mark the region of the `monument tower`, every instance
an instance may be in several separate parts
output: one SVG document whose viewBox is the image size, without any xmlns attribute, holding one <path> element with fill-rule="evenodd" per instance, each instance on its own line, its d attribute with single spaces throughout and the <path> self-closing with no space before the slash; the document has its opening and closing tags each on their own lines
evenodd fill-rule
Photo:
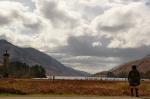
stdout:
<svg viewBox="0 0 150 99">
<path fill-rule="evenodd" d="M 7 78 L 8 76 L 8 72 L 9 60 L 9 56 L 10 56 L 8 52 L 7 53 L 7 49 L 3 55 L 3 65 L 5 69 L 4 77 Z"/>
</svg>

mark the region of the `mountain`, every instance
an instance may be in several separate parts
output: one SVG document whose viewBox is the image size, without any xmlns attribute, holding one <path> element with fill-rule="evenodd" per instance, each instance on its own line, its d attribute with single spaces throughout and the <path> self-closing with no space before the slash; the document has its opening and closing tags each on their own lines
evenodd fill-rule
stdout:
<svg viewBox="0 0 150 99">
<path fill-rule="evenodd" d="M 51 75 L 72 76 L 82 76 L 89 75 L 88 73 L 81 71 L 79 71 L 69 67 L 67 67 L 62 64 L 55 59 L 48 55 L 33 48 L 23 48 L 16 46 L 5 40 L 0 40 L 0 64 L 2 64 L 3 60 L 3 54 L 7 48 L 10 55 L 10 61 L 12 62 L 17 61 L 25 63 L 31 66 L 34 65 L 41 65 L 46 69 L 47 75 Z"/>
<path fill-rule="evenodd" d="M 137 65 L 138 67 L 137 68 L 140 72 L 145 73 L 149 71 L 150 71 L 150 57 L 146 57 L 148 56 L 145 57 L 141 59 L 129 62 L 125 64 L 119 66 L 110 70 L 110 72 L 113 72 L 115 74 L 119 74 L 125 72 L 123 73 L 127 73 L 131 70 L 132 66 L 133 65 Z"/>
<path fill-rule="evenodd" d="M 98 76 L 105 77 L 108 73 L 108 71 L 101 71 L 103 72 L 99 72 L 93 75 L 94 76 Z"/>
<path fill-rule="evenodd" d="M 150 72 L 150 54 L 145 57 L 141 59 L 129 62 L 121 65 L 113 68 L 110 70 L 103 72 L 96 73 L 95 76 L 102 76 L 100 75 L 105 73 L 107 75 L 109 73 L 111 73 L 115 75 L 128 74 L 129 70 L 130 71 L 132 67 L 132 65 L 137 65 L 138 66 L 137 69 L 141 72 L 145 74 L 146 73 Z"/>
</svg>

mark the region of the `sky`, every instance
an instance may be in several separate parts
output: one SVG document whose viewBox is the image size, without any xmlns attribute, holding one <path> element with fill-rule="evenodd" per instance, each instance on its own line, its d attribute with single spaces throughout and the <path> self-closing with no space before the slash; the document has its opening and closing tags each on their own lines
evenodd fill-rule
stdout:
<svg viewBox="0 0 150 99">
<path fill-rule="evenodd" d="M 92 73 L 108 70 L 114 67 L 129 61 L 135 60 L 143 57 L 150 53 L 150 39 L 149 41 L 150 33 L 150 0 L 0 0 L 0 39 L 5 39 L 12 43 L 21 47 L 32 47 L 50 55 L 67 66 L 80 70 Z"/>
</svg>

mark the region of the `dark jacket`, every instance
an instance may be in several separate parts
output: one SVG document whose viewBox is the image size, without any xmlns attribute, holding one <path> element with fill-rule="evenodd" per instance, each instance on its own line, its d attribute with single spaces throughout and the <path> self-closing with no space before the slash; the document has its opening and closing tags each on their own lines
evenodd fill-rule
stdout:
<svg viewBox="0 0 150 99">
<path fill-rule="evenodd" d="M 140 74 L 138 70 L 133 70 L 129 72 L 128 79 L 130 86 L 136 86 L 140 85 L 140 81 L 141 77 L 140 79 Z"/>
</svg>

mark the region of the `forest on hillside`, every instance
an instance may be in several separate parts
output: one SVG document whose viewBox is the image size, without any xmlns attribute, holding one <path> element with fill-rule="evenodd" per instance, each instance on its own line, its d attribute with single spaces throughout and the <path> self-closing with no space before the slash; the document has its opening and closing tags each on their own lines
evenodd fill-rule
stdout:
<svg viewBox="0 0 150 99">
<path fill-rule="evenodd" d="M 2 66 L 1 68 L 0 66 L 0 73 L 1 77 L 5 77 L 7 76 L 13 78 L 39 78 L 46 77 L 46 72 L 44 68 L 42 66 L 38 65 L 30 66 L 25 63 L 20 62 L 16 61 L 18 62 L 11 62 L 7 68 Z"/>
</svg>

